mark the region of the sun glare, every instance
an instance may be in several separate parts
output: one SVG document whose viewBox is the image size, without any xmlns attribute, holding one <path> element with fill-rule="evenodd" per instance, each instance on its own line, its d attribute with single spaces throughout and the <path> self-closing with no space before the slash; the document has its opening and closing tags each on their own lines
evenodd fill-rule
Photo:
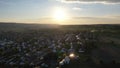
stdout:
<svg viewBox="0 0 120 68">
<path fill-rule="evenodd" d="M 53 16 L 55 20 L 57 20 L 61 21 L 66 19 L 66 14 L 64 9 L 62 8 L 56 8 L 54 12 L 54 16 Z"/>
<path fill-rule="evenodd" d="M 75 57 L 75 54 L 72 53 L 68 56 L 72 58 Z"/>
</svg>

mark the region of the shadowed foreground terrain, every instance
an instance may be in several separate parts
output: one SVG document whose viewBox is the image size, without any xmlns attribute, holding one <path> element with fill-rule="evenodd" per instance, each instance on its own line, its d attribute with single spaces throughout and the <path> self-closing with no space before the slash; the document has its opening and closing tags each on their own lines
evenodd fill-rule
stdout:
<svg viewBox="0 0 120 68">
<path fill-rule="evenodd" d="M 120 68 L 120 25 L 56 25 L 38 24 L 27 24 L 7 23 L 0 23 L 0 68 Z M 70 55 L 73 54 L 72 56 Z"/>
</svg>

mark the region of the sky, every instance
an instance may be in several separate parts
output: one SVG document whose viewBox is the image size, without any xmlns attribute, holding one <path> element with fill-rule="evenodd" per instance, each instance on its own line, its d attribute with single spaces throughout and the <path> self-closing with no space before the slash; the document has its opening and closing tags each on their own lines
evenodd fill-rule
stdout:
<svg viewBox="0 0 120 68">
<path fill-rule="evenodd" d="M 8 22 L 25 23 L 30 23 L 47 24 L 59 24 L 63 25 L 76 24 L 120 24 L 120 0 L 0 0 L 0 22 Z M 56 14 L 56 12 L 60 12 L 60 14 Z M 58 20 L 57 18 L 60 18 L 60 15 L 62 18 Z M 56 18 L 53 16 L 57 15 Z M 63 14 L 64 12 L 64 16 Z M 56 11 L 57 10 L 59 11 Z"/>
</svg>

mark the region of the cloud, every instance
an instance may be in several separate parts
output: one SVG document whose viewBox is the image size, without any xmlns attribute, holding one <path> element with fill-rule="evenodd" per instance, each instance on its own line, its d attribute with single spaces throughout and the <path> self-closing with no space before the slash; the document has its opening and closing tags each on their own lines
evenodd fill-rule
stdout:
<svg viewBox="0 0 120 68">
<path fill-rule="evenodd" d="M 66 3 L 96 3 L 109 4 L 120 4 L 120 0 L 56 0 L 59 1 Z"/>
<path fill-rule="evenodd" d="M 77 10 L 81 11 L 83 9 L 79 7 L 73 7 L 73 10 Z"/>
<path fill-rule="evenodd" d="M 59 22 L 61 21 L 56 21 L 51 18 L 45 18 L 31 19 L 11 19 L 13 18 L 9 19 L 0 19 L 0 22 L 10 22 L 23 23 L 33 23 L 46 24 L 58 24 L 67 25 L 72 24 L 70 25 L 79 24 L 120 24 L 120 19 L 119 18 L 120 16 L 119 15 L 117 16 L 110 16 L 96 17 L 73 17 L 64 21 Z"/>
<path fill-rule="evenodd" d="M 120 19 L 117 17 L 73 17 L 73 19 L 72 17 L 70 21 L 68 21 L 68 23 L 72 24 L 120 24 Z M 75 23 L 73 23 L 73 22 L 74 22 Z"/>
</svg>

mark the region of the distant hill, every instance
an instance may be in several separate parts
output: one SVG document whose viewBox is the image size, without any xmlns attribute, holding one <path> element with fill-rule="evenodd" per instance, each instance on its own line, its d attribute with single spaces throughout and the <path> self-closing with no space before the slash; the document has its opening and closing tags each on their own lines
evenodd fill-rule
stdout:
<svg viewBox="0 0 120 68">
<path fill-rule="evenodd" d="M 111 30 L 119 31 L 120 33 L 120 24 L 93 24 L 89 25 L 63 25 L 62 28 L 69 30 L 75 30 L 73 29 L 78 30 L 86 30 L 84 31 L 88 30 L 87 31 L 93 30 L 106 31 L 113 31 Z"/>
<path fill-rule="evenodd" d="M 84 31 L 89 30 L 87 31 L 92 30 L 98 30 L 102 31 L 100 30 L 104 31 L 108 31 L 115 30 L 120 31 L 120 24 L 114 24 L 116 25 L 112 24 L 101 24 L 87 25 L 63 25 L 49 24 L 32 24 L 18 23 L 12 23 L 0 22 L 0 31 L 9 31 L 12 30 L 19 31 L 23 30 L 21 31 L 26 30 L 41 29 L 52 29 L 56 28 L 54 29 L 59 28 L 61 30 L 86 30 Z"/>
<path fill-rule="evenodd" d="M 8 23 L 0 22 L 0 30 L 8 31 L 6 30 L 10 31 L 8 30 L 21 30 L 34 29 L 47 29 L 54 28 L 58 28 L 59 26 L 55 24 L 32 24 L 18 23 Z"/>
</svg>

